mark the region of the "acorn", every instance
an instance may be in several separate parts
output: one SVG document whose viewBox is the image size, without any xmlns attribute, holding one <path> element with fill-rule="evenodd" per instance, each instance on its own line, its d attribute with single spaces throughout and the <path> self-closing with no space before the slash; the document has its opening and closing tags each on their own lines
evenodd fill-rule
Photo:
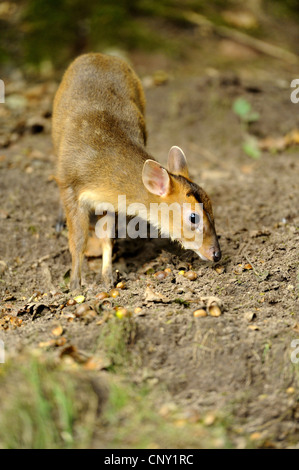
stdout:
<svg viewBox="0 0 299 470">
<path fill-rule="evenodd" d="M 193 312 L 193 316 L 196 318 L 203 317 L 207 316 L 207 314 L 206 310 L 202 309 L 198 309 Z"/>
<path fill-rule="evenodd" d="M 102 300 L 110 296 L 109 295 L 107 292 L 98 292 L 100 293 L 96 294 L 95 298 L 98 300 Z"/>
<path fill-rule="evenodd" d="M 167 272 L 163 271 L 159 271 L 155 273 L 154 276 L 156 279 L 161 280 L 165 279 L 167 276 Z"/>
<path fill-rule="evenodd" d="M 219 317 L 221 315 L 221 311 L 219 307 L 220 306 L 215 305 L 211 305 L 209 308 L 209 314 L 214 317 Z"/>
<path fill-rule="evenodd" d="M 120 293 L 118 289 L 114 288 L 115 289 L 111 289 L 109 293 L 111 297 L 115 298 L 119 296 Z"/>
<path fill-rule="evenodd" d="M 126 287 L 126 285 L 124 281 L 121 281 L 117 283 L 116 288 L 121 289 L 125 289 Z"/>
<path fill-rule="evenodd" d="M 132 315 L 130 311 L 126 308 L 122 307 L 118 307 L 116 311 L 116 314 L 117 318 L 121 319 L 129 317 Z"/>
<path fill-rule="evenodd" d="M 186 273 L 185 271 L 184 277 L 188 279 L 189 280 L 193 281 L 197 279 L 198 276 L 196 272 L 194 271 L 187 271 Z"/>
<path fill-rule="evenodd" d="M 90 306 L 86 303 L 81 303 L 83 304 L 78 305 L 76 309 L 76 311 L 75 313 L 77 317 L 79 317 L 83 315 L 89 310 L 90 310 Z"/>
</svg>

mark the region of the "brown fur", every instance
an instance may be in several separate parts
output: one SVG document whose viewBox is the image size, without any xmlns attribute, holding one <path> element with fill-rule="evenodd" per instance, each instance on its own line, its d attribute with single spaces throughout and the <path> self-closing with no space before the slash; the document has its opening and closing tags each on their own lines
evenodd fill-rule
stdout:
<svg viewBox="0 0 299 470">
<path fill-rule="evenodd" d="M 170 174 L 170 186 L 168 196 L 163 198 L 149 192 L 143 184 L 142 173 L 144 164 L 148 159 L 155 160 L 145 151 L 146 133 L 144 116 L 145 100 L 141 83 L 130 66 L 120 59 L 96 53 L 79 56 L 68 68 L 55 97 L 53 112 L 53 138 L 54 148 L 57 155 L 57 179 L 66 215 L 69 234 L 69 244 L 72 260 L 71 289 L 79 287 L 81 280 L 81 267 L 88 234 L 89 218 L 90 211 L 100 202 L 110 203 L 117 207 L 118 194 L 126 195 L 127 204 L 142 202 L 147 208 L 151 202 L 194 202 L 203 202 L 204 236 L 203 250 L 206 256 L 211 247 L 219 250 L 215 229 L 211 203 L 205 192 L 194 183 L 184 176 Z M 112 282 L 112 268 L 111 264 L 112 242 L 110 238 L 102 241 L 104 251 L 103 275 L 106 282 Z"/>
</svg>

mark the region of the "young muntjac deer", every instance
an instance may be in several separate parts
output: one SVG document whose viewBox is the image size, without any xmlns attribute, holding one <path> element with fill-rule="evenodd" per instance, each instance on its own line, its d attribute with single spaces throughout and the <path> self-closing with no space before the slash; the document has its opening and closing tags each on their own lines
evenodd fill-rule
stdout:
<svg viewBox="0 0 299 470">
<path fill-rule="evenodd" d="M 113 216 L 111 206 L 118 215 L 128 213 L 127 206 L 138 209 L 138 216 L 151 224 L 163 235 L 180 242 L 184 248 L 192 249 L 203 259 L 217 262 L 222 257 L 215 229 L 211 202 L 204 190 L 189 179 L 186 159 L 182 150 L 175 146 L 170 149 L 168 160 L 168 169 L 164 168 L 147 153 L 145 148 L 146 132 L 144 116 L 145 100 L 141 83 L 129 65 L 121 59 L 96 53 L 89 53 L 79 57 L 70 65 L 65 74 L 55 97 L 53 112 L 53 137 L 54 149 L 58 157 L 57 168 L 57 180 L 66 216 L 69 235 L 69 246 L 72 258 L 71 290 L 78 288 L 81 283 L 81 267 L 88 236 L 90 214 L 101 208 L 99 219 Z M 113 224 L 106 223 L 107 229 L 99 239 L 102 249 L 102 276 L 106 284 L 113 283 L 112 268 Z M 154 206 L 172 208 L 167 217 L 159 210 L 151 210 Z M 126 197 L 126 205 L 118 203 L 120 194 Z"/>
</svg>

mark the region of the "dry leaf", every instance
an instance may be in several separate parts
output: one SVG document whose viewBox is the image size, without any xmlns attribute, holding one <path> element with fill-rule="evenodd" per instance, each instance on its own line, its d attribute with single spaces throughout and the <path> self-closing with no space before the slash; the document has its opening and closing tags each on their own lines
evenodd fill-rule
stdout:
<svg viewBox="0 0 299 470">
<path fill-rule="evenodd" d="M 280 136 L 278 137 L 267 137 L 263 139 L 259 140 L 259 147 L 261 150 L 268 151 L 281 151 L 285 149 L 287 145 L 285 137 Z"/>
<path fill-rule="evenodd" d="M 295 129 L 289 133 L 285 136 L 285 141 L 287 146 L 294 144 L 297 145 L 299 144 L 299 130 L 297 129 Z"/>
<path fill-rule="evenodd" d="M 213 413 L 207 413 L 206 416 L 205 416 L 203 421 L 206 426 L 210 426 L 214 424 L 216 419 L 216 415 Z"/>
<path fill-rule="evenodd" d="M 220 265 L 215 267 L 215 272 L 216 270 L 217 274 L 221 274 L 224 273 L 225 269 L 224 266 Z"/>
<path fill-rule="evenodd" d="M 38 346 L 41 348 L 56 347 L 63 346 L 66 342 L 67 341 L 65 337 L 60 337 L 56 339 L 52 339 L 44 342 L 40 342 Z"/>
<path fill-rule="evenodd" d="M 152 288 L 148 286 L 145 291 L 145 296 L 144 300 L 147 302 L 156 302 L 169 303 L 169 299 L 165 296 L 157 292 L 154 292 Z"/>
<path fill-rule="evenodd" d="M 251 264 L 250 263 L 246 263 L 248 264 L 245 264 L 243 268 L 245 269 L 243 270 L 252 270 L 253 268 Z"/>
</svg>

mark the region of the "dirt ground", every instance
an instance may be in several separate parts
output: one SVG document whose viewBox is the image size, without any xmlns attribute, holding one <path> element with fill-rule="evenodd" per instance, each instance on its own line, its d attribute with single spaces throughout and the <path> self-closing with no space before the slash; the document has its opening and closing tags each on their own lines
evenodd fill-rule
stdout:
<svg viewBox="0 0 299 470">
<path fill-rule="evenodd" d="M 131 310 L 134 333 L 126 345 L 135 365 L 122 373 L 131 382 L 139 384 L 145 381 L 150 388 L 161 387 L 155 406 L 158 410 L 167 402 L 205 418 L 210 430 L 220 415 L 230 416 L 225 428 L 232 447 L 298 447 L 299 427 L 299 366 L 291 361 L 292 341 L 299 338 L 299 213 L 299 148 L 296 142 L 279 146 L 283 137 L 299 128 L 299 106 L 290 101 L 290 81 L 296 77 L 294 68 L 277 61 L 259 57 L 232 65 L 200 63 L 200 54 L 184 67 L 177 65 L 169 68 L 160 85 L 154 84 L 153 73 L 170 65 L 162 58 L 150 59 L 136 54 L 131 61 L 144 82 L 147 100 L 148 152 L 165 165 L 169 147 L 179 145 L 187 156 L 191 177 L 204 188 L 212 199 L 223 258 L 215 265 L 201 261 L 191 252 L 183 251 L 167 240 L 116 241 L 114 271 L 116 281 L 126 282 L 118 297 L 98 301 L 96 294 L 105 290 L 101 284 L 95 285 L 96 270 L 101 267 L 101 258 L 88 258 L 84 265 L 84 303 L 91 307 L 87 314 L 78 314 L 78 306 L 66 301 L 74 297 L 68 290 L 70 258 L 67 246 L 67 230 L 58 237 L 55 231 L 59 198 L 54 178 L 54 158 L 50 136 L 52 99 L 59 80 L 47 79 L 38 83 L 28 83 L 16 72 L 7 85 L 7 102 L 0 105 L 1 130 L 0 257 L 1 280 L 0 334 L 5 344 L 6 357 L 17 359 L 26 350 L 38 350 L 57 357 L 69 346 L 88 356 L 100 352 L 99 333 L 118 304 Z M 259 120 L 245 126 L 233 111 L 232 104 L 239 97 L 245 98 L 259 115 Z M 260 140 L 268 138 L 259 159 L 252 159 L 241 149 L 246 133 Z M 216 297 L 222 312 L 220 316 L 194 317 L 193 311 L 206 305 L 211 297 Z M 190 269 L 199 276 L 193 282 L 183 275 Z M 161 280 L 154 274 L 167 268 L 167 275 Z M 64 332 L 51 333 L 58 323 Z M 221 440 L 215 447 L 226 446 Z"/>
</svg>

